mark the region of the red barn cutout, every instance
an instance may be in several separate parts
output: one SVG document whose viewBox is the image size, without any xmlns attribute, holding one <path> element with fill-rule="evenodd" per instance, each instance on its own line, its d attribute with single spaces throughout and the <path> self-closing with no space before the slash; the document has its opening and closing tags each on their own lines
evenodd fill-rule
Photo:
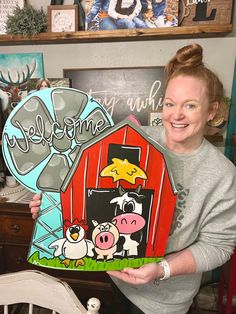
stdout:
<svg viewBox="0 0 236 314">
<path fill-rule="evenodd" d="M 82 270 L 102 270 L 121 269 L 125 267 L 137 267 L 149 262 L 158 261 L 164 256 L 176 201 L 177 191 L 174 184 L 165 154 L 165 149 L 150 138 L 138 127 L 129 121 L 125 120 L 90 140 L 82 146 L 61 188 L 61 201 L 64 226 L 64 235 L 79 237 L 81 230 L 84 243 L 81 247 L 85 254 L 75 254 L 75 268 Z M 70 262 L 65 258 L 63 262 L 67 267 Z M 53 243 L 51 247 L 57 248 Z"/>
</svg>

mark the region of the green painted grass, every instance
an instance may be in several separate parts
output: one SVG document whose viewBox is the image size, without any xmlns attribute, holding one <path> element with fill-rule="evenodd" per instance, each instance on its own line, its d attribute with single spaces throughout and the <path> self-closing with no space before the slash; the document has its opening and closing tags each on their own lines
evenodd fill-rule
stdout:
<svg viewBox="0 0 236 314">
<path fill-rule="evenodd" d="M 137 268 L 145 264 L 154 262 L 158 262 L 162 260 L 162 257 L 146 258 L 129 259 L 115 260 L 111 262 L 107 262 L 105 261 L 101 262 L 97 262 L 97 261 L 90 258 L 84 258 L 85 264 L 84 266 L 80 266 L 76 267 L 75 265 L 75 261 L 71 261 L 69 268 L 62 264 L 60 258 L 56 258 L 50 259 L 44 257 L 39 259 L 39 252 L 36 252 L 28 258 L 28 262 L 34 265 L 44 267 L 68 270 L 87 271 L 100 271 L 117 270 L 121 270 L 127 267 Z"/>
</svg>

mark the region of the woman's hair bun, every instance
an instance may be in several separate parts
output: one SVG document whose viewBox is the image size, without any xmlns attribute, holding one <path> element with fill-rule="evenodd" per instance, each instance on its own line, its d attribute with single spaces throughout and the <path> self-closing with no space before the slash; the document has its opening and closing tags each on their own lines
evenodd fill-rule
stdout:
<svg viewBox="0 0 236 314">
<path fill-rule="evenodd" d="M 189 71 L 193 71 L 193 69 L 199 66 L 203 66 L 203 50 L 201 46 L 198 44 L 194 43 L 189 45 L 188 45 L 181 48 L 176 52 L 176 54 L 169 62 L 165 67 L 165 72 L 167 80 L 168 81 L 173 74 L 177 74 L 177 72 L 182 71 L 186 72 Z"/>
<path fill-rule="evenodd" d="M 201 46 L 195 43 L 194 44 L 182 47 L 182 48 L 177 51 L 176 56 L 176 62 L 183 66 L 188 66 L 195 67 L 201 65 L 203 65 L 203 50 Z"/>
</svg>

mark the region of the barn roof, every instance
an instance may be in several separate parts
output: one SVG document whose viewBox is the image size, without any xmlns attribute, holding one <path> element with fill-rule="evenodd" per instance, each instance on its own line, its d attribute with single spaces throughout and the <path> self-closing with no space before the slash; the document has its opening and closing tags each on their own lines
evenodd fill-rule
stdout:
<svg viewBox="0 0 236 314">
<path fill-rule="evenodd" d="M 173 191 L 174 194 L 178 193 L 177 192 L 172 175 L 169 164 L 168 157 L 166 153 L 166 149 L 157 142 L 155 141 L 146 133 L 138 126 L 132 122 L 128 119 L 126 119 L 121 122 L 111 127 L 107 130 L 96 136 L 82 145 L 76 157 L 72 166 L 65 179 L 61 188 L 62 192 L 65 192 L 72 179 L 75 172 L 83 154 L 83 152 L 97 143 L 108 137 L 123 128 L 127 127 L 127 126 L 131 128 L 135 131 L 141 136 L 150 144 L 160 153 L 163 155 L 167 169 L 170 181 Z"/>
</svg>

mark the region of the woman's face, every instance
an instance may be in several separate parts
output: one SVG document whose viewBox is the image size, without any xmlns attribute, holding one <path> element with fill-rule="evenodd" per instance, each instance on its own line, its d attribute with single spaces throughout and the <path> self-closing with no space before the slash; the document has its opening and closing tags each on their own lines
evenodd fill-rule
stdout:
<svg viewBox="0 0 236 314">
<path fill-rule="evenodd" d="M 40 86 L 40 90 L 47 88 L 48 88 L 48 85 L 46 81 L 43 81 Z"/>
<path fill-rule="evenodd" d="M 163 112 L 162 116 L 163 122 L 166 132 L 166 144 L 169 149 L 178 153 L 185 153 L 193 151 L 201 145 L 205 128 L 207 121 L 213 118 L 214 114 L 209 109 L 208 99 L 206 93 L 205 87 L 203 82 L 190 76 L 178 76 L 169 81 L 166 91 L 163 106 Z"/>
</svg>

